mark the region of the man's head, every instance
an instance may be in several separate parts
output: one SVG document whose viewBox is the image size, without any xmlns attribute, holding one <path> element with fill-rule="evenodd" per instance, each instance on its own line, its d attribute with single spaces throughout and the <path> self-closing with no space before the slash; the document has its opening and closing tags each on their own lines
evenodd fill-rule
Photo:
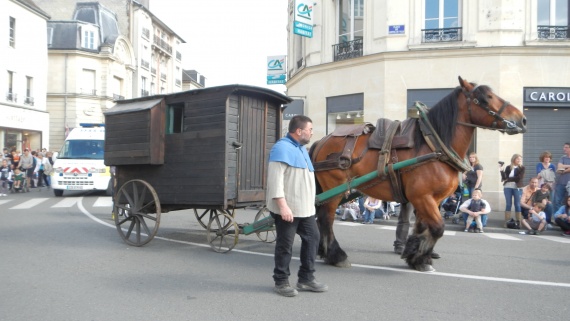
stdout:
<svg viewBox="0 0 570 321">
<path fill-rule="evenodd" d="M 7 167 L 7 160 L 3 159 L 5 160 L 2 160 L 2 165 L 3 167 Z"/>
<path fill-rule="evenodd" d="M 538 178 L 534 177 L 529 180 L 529 187 L 533 190 L 537 189 L 539 185 Z"/>
<path fill-rule="evenodd" d="M 312 136 L 313 132 L 312 121 L 309 117 L 302 115 L 295 115 L 290 121 L 288 131 L 291 136 L 302 145 L 307 144 Z"/>
<path fill-rule="evenodd" d="M 565 155 L 570 157 L 570 142 L 566 142 L 564 145 L 563 150 Z"/>
<path fill-rule="evenodd" d="M 472 192 L 472 199 L 475 200 L 480 200 L 482 197 L 482 191 L 478 189 L 477 189 Z"/>
<path fill-rule="evenodd" d="M 549 184 L 545 183 L 544 182 L 541 186 L 542 193 L 543 192 L 549 192 L 551 189 Z"/>
</svg>

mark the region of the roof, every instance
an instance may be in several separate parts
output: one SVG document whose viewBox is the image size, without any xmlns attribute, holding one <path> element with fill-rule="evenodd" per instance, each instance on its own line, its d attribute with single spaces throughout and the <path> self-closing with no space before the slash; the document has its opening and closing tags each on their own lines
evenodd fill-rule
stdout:
<svg viewBox="0 0 570 321">
<path fill-rule="evenodd" d="M 47 20 L 51 19 L 50 15 L 39 7 L 31 0 L 13 0 L 18 3 L 19 3 L 33 11 L 42 16 Z"/>
<path fill-rule="evenodd" d="M 132 99 L 117 101 L 115 106 L 104 112 L 104 115 L 110 115 L 128 113 L 151 109 L 152 108 L 166 99 L 170 97 L 176 97 L 182 95 L 197 95 L 204 93 L 218 92 L 222 95 L 227 95 L 235 93 L 238 94 L 243 94 L 247 93 L 252 94 L 258 94 L 264 96 L 264 99 L 273 101 L 280 104 L 285 104 L 294 101 L 289 97 L 267 88 L 245 85 L 235 84 L 233 85 L 218 86 L 191 90 L 182 92 L 178 92 L 165 95 L 161 95 L 149 96 Z"/>
<path fill-rule="evenodd" d="M 128 100 L 118 101 L 116 105 L 103 113 L 106 115 L 119 114 L 147 110 L 152 108 L 161 102 L 164 99 L 162 98 L 140 101 L 140 99 L 134 100 Z M 126 102 L 128 103 L 121 103 Z"/>
</svg>

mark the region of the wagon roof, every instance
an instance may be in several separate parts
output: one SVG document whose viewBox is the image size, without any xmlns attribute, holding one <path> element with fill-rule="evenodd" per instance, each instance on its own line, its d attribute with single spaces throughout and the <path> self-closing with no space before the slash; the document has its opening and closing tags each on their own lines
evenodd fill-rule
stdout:
<svg viewBox="0 0 570 321">
<path fill-rule="evenodd" d="M 221 95 L 228 95 L 233 93 L 244 94 L 253 94 L 262 95 L 265 99 L 275 101 L 281 104 L 286 104 L 292 102 L 293 100 L 287 96 L 270 89 L 255 86 L 236 84 L 229 85 L 210 87 L 166 94 L 157 95 L 117 101 L 115 106 L 104 112 L 105 115 L 127 113 L 149 109 L 150 109 L 165 99 L 178 97 L 182 95 L 187 95 L 189 96 L 216 92 Z"/>
<path fill-rule="evenodd" d="M 123 113 L 127 113 L 145 110 L 150 109 L 160 103 L 164 99 L 163 97 L 159 98 L 153 97 L 155 99 L 145 100 L 130 100 L 122 102 L 117 102 L 117 104 L 113 107 L 104 112 L 105 115 L 119 114 Z"/>
</svg>

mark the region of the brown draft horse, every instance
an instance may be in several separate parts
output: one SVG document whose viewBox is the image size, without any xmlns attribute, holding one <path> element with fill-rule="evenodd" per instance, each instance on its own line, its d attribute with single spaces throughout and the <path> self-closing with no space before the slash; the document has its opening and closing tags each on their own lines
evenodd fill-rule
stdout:
<svg viewBox="0 0 570 321">
<path fill-rule="evenodd" d="M 487 86 L 470 83 L 459 77 L 460 86 L 430 109 L 426 117 L 447 148 L 451 148 L 462 161 L 465 157 L 476 127 L 497 130 L 511 135 L 526 132 L 526 119 L 521 111 L 498 96 Z M 438 239 L 444 234 L 444 223 L 437 205 L 458 187 L 458 170 L 447 163 L 437 160 L 402 168 L 400 171 L 402 191 L 416 211 L 416 221 L 412 235 L 408 237 L 402 257 L 410 267 L 420 271 L 433 271 L 431 257 L 431 253 Z M 352 153 L 352 158 L 361 157 L 360 161 L 345 169 L 337 168 L 316 172 L 318 193 L 348 183 L 353 179 L 377 170 L 379 155 L 379 150 L 368 149 L 368 140 L 371 134 L 367 133 L 359 137 Z M 317 206 L 317 218 L 321 236 L 318 254 L 329 264 L 341 267 L 350 267 L 348 257 L 336 239 L 333 230 L 336 209 L 342 198 L 341 194 Z M 389 179 L 374 178 L 372 181 L 353 187 L 362 193 L 386 201 L 395 201 Z M 325 160 L 330 154 L 342 152 L 346 141 L 346 137 L 328 137 L 312 145 L 323 144 L 317 148 L 311 148 L 311 157 L 314 163 Z M 427 154 L 432 152 L 416 125 L 414 140 L 415 148 L 396 150 L 397 160 L 401 161 Z"/>
</svg>

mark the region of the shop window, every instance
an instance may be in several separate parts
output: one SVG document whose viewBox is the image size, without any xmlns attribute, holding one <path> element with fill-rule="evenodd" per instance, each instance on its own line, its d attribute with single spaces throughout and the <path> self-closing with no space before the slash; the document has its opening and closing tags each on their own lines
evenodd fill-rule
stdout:
<svg viewBox="0 0 570 321">
<path fill-rule="evenodd" d="M 359 124 L 364 122 L 363 99 L 363 93 L 355 94 L 327 97 L 327 134 L 332 133 L 337 126 Z"/>
</svg>

